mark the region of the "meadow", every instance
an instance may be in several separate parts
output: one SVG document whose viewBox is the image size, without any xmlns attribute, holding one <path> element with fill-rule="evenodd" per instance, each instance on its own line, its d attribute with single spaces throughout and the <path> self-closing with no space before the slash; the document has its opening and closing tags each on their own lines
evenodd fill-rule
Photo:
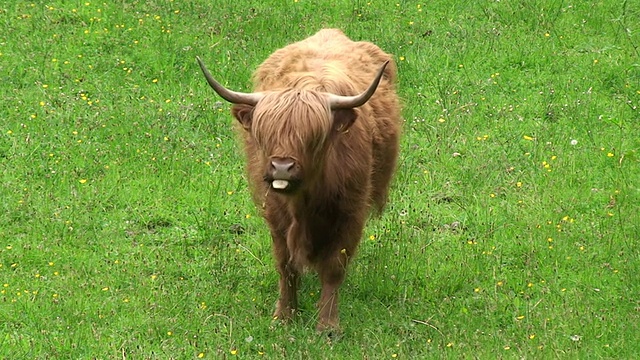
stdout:
<svg viewBox="0 0 640 360">
<path fill-rule="evenodd" d="M 503 0 L 499 1 L 349 1 L 317 2 L 304 0 L 248 2 L 216 0 L 38 1 L 0 0 L 0 359 L 254 359 L 418 359 L 422 358 L 533 359 L 633 359 L 640 355 L 640 7 L 636 1 Z M 404 127 L 400 162 L 385 215 L 370 220 L 341 292 L 341 337 L 333 340 L 314 332 L 319 285 L 312 273 L 304 278 L 300 300 L 303 314 L 288 326 L 271 319 L 277 296 L 277 276 L 271 255 L 269 232 L 248 194 L 242 152 L 227 105 L 209 89 L 194 59 L 199 55 L 219 81 L 232 89 L 250 91 L 250 74 L 271 52 L 326 27 L 341 28 L 351 39 L 372 41 L 394 56 L 399 68 L 399 92 L 404 104 Z"/>
</svg>

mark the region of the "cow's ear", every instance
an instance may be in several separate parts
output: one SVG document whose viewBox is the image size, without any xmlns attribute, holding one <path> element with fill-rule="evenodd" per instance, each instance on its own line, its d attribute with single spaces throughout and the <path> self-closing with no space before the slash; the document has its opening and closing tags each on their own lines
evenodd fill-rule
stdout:
<svg viewBox="0 0 640 360">
<path fill-rule="evenodd" d="M 333 116 L 333 129 L 338 132 L 343 133 L 348 131 L 355 121 L 357 117 L 356 111 L 353 109 L 340 109 L 336 110 L 333 110 L 332 114 Z"/>
<path fill-rule="evenodd" d="M 254 106 L 247 105 L 243 104 L 234 104 L 231 110 L 233 115 L 240 123 L 246 131 L 250 131 L 251 127 L 252 120 L 254 108 Z"/>
</svg>

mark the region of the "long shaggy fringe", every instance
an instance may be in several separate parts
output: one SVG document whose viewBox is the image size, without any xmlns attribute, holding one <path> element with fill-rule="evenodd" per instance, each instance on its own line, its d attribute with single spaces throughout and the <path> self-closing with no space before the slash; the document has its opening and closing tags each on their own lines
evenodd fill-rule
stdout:
<svg viewBox="0 0 640 360">
<path fill-rule="evenodd" d="M 261 149 L 272 156 L 289 156 L 293 154 L 317 154 L 321 149 L 332 127 L 332 117 L 327 98 L 318 92 L 300 89 L 291 89 L 280 92 L 276 92 L 269 94 L 262 99 L 254 114 L 252 128 L 252 134 Z"/>
</svg>

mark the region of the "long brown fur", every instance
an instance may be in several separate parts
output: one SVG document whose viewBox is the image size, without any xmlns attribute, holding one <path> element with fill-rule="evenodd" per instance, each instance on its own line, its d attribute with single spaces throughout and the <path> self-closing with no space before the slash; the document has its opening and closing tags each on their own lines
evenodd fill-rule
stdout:
<svg viewBox="0 0 640 360">
<path fill-rule="evenodd" d="M 248 163 L 247 167 L 254 199 L 258 206 L 264 206 L 264 216 L 271 230 L 274 253 L 280 275 L 280 296 L 274 316 L 286 319 L 295 314 L 297 307 L 297 287 L 299 276 L 306 267 L 317 270 L 322 284 L 318 330 L 338 328 L 338 289 L 344 279 L 347 262 L 354 256 L 367 218 L 371 209 L 382 211 L 387 200 L 389 184 L 396 165 L 401 124 L 399 100 L 395 91 L 396 67 L 392 57 L 370 42 L 352 42 L 340 30 L 326 29 L 307 39 L 278 50 L 262 63 L 254 74 L 255 91 L 267 94 L 256 106 L 234 105 L 233 113 L 247 131 L 242 131 Z M 263 180 L 264 170 L 273 156 L 291 158 L 299 162 L 303 172 L 303 181 L 299 190 L 292 194 L 281 194 L 269 190 L 269 184 Z M 356 95 L 366 90 L 382 64 L 391 60 L 375 93 L 369 101 L 356 109 L 331 111 L 325 93 L 340 95 Z"/>
</svg>

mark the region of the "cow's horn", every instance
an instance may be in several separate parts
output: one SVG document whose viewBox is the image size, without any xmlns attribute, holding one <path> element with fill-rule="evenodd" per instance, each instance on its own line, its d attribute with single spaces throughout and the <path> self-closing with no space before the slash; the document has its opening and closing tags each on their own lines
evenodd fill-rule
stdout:
<svg viewBox="0 0 640 360">
<path fill-rule="evenodd" d="M 372 83 L 371 84 L 368 89 L 359 95 L 353 96 L 343 96 L 332 94 L 329 95 L 330 107 L 332 110 L 337 109 L 348 109 L 358 107 L 366 103 L 374 94 L 381 79 L 385 69 L 389 62 L 388 59 L 381 67 Z"/>
<path fill-rule="evenodd" d="M 202 70 L 207 81 L 214 91 L 224 99 L 231 103 L 238 104 L 245 104 L 255 106 L 258 102 L 264 95 L 261 93 L 248 93 L 236 92 L 228 89 L 223 86 L 216 81 L 212 76 L 200 58 L 196 57 L 197 60 L 201 69 Z"/>
</svg>

